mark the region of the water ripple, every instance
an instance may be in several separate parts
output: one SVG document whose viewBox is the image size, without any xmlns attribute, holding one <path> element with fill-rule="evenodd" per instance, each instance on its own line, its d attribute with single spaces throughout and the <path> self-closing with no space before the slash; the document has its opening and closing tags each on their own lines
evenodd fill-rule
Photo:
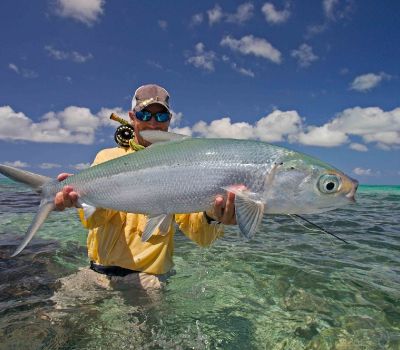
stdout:
<svg viewBox="0 0 400 350">
<path fill-rule="evenodd" d="M 17 245 L 30 222 L 39 200 L 38 196 L 29 192 L 26 188 L 0 181 L 0 337 L 9 348 L 21 343 L 21 348 L 68 348 L 112 348 L 245 349 L 400 349 L 400 224 L 400 191 L 371 188 L 361 189 L 356 205 L 319 215 L 307 215 L 308 219 L 347 240 L 351 244 L 345 244 L 326 234 L 308 230 L 287 216 L 264 216 L 262 228 L 253 240 L 248 242 L 241 239 L 236 228 L 227 228 L 224 238 L 219 240 L 210 248 L 201 249 L 178 232 L 175 238 L 175 267 L 177 274 L 171 278 L 166 290 L 156 303 L 136 293 L 130 300 L 122 299 L 111 292 L 103 293 L 104 297 L 95 302 L 85 298 L 77 300 L 64 313 L 64 323 L 52 323 L 49 317 L 53 306 L 50 300 L 57 286 L 57 278 L 66 276 L 86 264 L 85 242 L 86 236 L 73 211 L 52 214 L 38 235 L 17 259 L 6 259 Z"/>
</svg>

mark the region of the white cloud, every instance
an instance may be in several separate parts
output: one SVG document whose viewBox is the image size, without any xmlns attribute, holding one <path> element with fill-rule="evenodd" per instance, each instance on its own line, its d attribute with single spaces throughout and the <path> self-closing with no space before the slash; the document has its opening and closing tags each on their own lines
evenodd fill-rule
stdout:
<svg viewBox="0 0 400 350">
<path fill-rule="evenodd" d="M 104 126 L 117 127 L 119 126 L 118 122 L 115 121 L 110 119 L 111 114 L 114 113 L 116 114 L 123 119 L 129 122 L 130 120 L 129 113 L 130 112 L 119 107 L 109 108 L 102 107 L 98 113 L 96 114 L 99 119 L 99 121 L 100 125 Z"/>
<path fill-rule="evenodd" d="M 70 166 L 70 167 L 75 169 L 78 170 L 83 170 L 88 168 L 92 165 L 89 163 L 77 163 L 79 164 L 71 165 Z"/>
<path fill-rule="evenodd" d="M 262 118 L 256 123 L 255 130 L 255 135 L 260 139 L 267 142 L 276 142 L 283 141 L 287 139 L 292 140 L 302 129 L 302 120 L 296 111 L 284 111 L 276 110 L 268 115 Z"/>
<path fill-rule="evenodd" d="M 17 66 L 15 64 L 11 63 L 8 65 L 9 69 L 10 69 L 17 73 L 18 74 L 19 74 L 19 70 Z"/>
<path fill-rule="evenodd" d="M 56 0 L 56 6 L 55 10 L 57 15 L 67 18 L 72 18 L 89 26 L 93 25 L 99 18 L 104 12 L 103 5 L 104 7 L 105 1 L 103 0 Z"/>
<path fill-rule="evenodd" d="M 351 143 L 349 146 L 349 148 L 360 152 L 364 152 L 368 151 L 367 145 L 366 147 L 364 144 L 356 143 Z"/>
<path fill-rule="evenodd" d="M 322 125 L 306 125 L 305 120 L 295 111 L 284 111 L 276 110 L 259 120 L 253 125 L 242 122 L 231 123 L 230 118 L 217 119 L 208 124 L 203 121 L 196 123 L 192 128 L 192 132 L 207 137 L 226 137 L 243 138 L 254 138 L 269 142 L 279 142 L 286 141 L 292 143 L 298 143 L 311 146 L 330 147 L 340 146 L 349 143 L 349 147 L 354 150 L 364 152 L 368 150 L 367 146 L 351 140 L 352 136 L 361 137 L 365 143 L 374 143 L 378 148 L 387 150 L 400 145 L 400 107 L 387 113 L 376 107 L 364 108 L 356 107 L 352 109 L 346 109 L 330 121 Z"/>
<path fill-rule="evenodd" d="M 376 147 L 379 149 L 386 151 L 390 151 L 391 149 L 391 147 L 385 144 L 381 143 L 377 143 Z"/>
<path fill-rule="evenodd" d="M 25 168 L 29 167 L 29 164 L 25 162 L 19 161 L 21 160 L 15 160 L 17 161 L 9 162 L 4 162 L 5 165 L 10 166 L 17 168 Z"/>
<path fill-rule="evenodd" d="M 83 63 L 93 58 L 93 55 L 90 53 L 89 53 L 86 55 L 81 54 L 78 52 L 74 51 L 70 53 L 71 60 L 74 62 L 79 63 Z"/>
<path fill-rule="evenodd" d="M 233 38 L 230 36 L 226 36 L 221 40 L 220 45 L 228 47 L 233 50 L 241 53 L 247 55 L 251 54 L 260 57 L 270 60 L 275 63 L 281 63 L 281 55 L 280 51 L 276 49 L 266 40 L 262 38 L 258 38 L 251 35 L 247 35 L 238 40 Z"/>
<path fill-rule="evenodd" d="M 323 0 L 323 8 L 325 16 L 331 19 L 334 19 L 334 13 L 335 7 L 339 2 L 339 0 Z"/>
<path fill-rule="evenodd" d="M 232 123 L 230 118 L 227 117 L 212 121 L 209 125 L 203 121 L 198 122 L 193 127 L 191 131 L 204 137 L 221 137 L 243 139 L 259 139 L 268 142 L 277 142 L 286 140 L 297 134 L 301 128 L 301 117 L 294 111 L 288 111 L 284 112 L 277 110 L 260 119 L 254 126 L 246 122 L 240 122 Z"/>
<path fill-rule="evenodd" d="M 246 139 L 254 137 L 253 134 L 253 127 L 249 124 L 245 122 L 231 123 L 231 119 L 228 117 L 226 117 L 221 119 L 212 121 L 209 125 L 203 121 L 197 123 L 192 127 L 193 132 L 197 133 L 205 137 L 216 137 L 229 138 Z"/>
<path fill-rule="evenodd" d="M 61 166 L 60 164 L 54 163 L 41 163 L 39 166 L 39 168 L 44 169 L 49 169 L 60 168 Z"/>
<path fill-rule="evenodd" d="M 313 126 L 308 126 L 306 132 L 300 132 L 295 138 L 299 143 L 307 145 L 326 147 L 333 147 L 341 145 L 349 141 L 347 134 L 340 131 L 332 130 L 329 124 L 324 125 L 319 127 Z"/>
<path fill-rule="evenodd" d="M 268 2 L 263 5 L 261 9 L 265 16 L 266 21 L 271 24 L 278 24 L 286 22 L 290 16 L 290 12 L 287 7 L 283 10 L 280 11 L 275 8 L 275 6 L 271 3 Z"/>
<path fill-rule="evenodd" d="M 17 74 L 25 78 L 29 79 L 33 79 L 38 77 L 39 75 L 35 71 L 23 68 L 19 68 L 16 64 L 12 63 L 11 62 L 8 66 L 9 69 L 13 71 Z"/>
<path fill-rule="evenodd" d="M 383 72 L 382 72 L 378 74 L 370 73 L 361 75 L 356 77 L 353 81 L 350 86 L 350 89 L 362 92 L 368 91 L 374 88 L 380 84 L 383 80 L 390 80 L 391 76 Z"/>
<path fill-rule="evenodd" d="M 45 48 L 45 49 L 48 53 L 48 55 L 56 60 L 68 60 L 72 61 L 76 63 L 84 63 L 89 60 L 93 58 L 93 54 L 89 53 L 86 55 L 80 53 L 76 51 L 69 52 L 58 50 L 49 45 L 48 44 Z"/>
<path fill-rule="evenodd" d="M 172 110 L 171 109 L 172 118 L 170 123 L 171 127 L 177 127 L 181 122 L 183 118 L 183 113 L 181 112 L 176 112 Z"/>
<path fill-rule="evenodd" d="M 338 20 L 342 20 L 349 17 L 353 10 L 353 0 L 322 0 L 322 6 L 325 17 L 323 24 L 315 24 L 307 26 L 305 37 L 307 40 L 325 31 L 330 27 L 332 23 Z"/>
<path fill-rule="evenodd" d="M 34 142 L 92 144 L 95 140 L 95 133 L 101 127 L 117 127 L 118 123 L 109 119 L 112 112 L 116 113 L 123 118 L 129 121 L 128 112 L 118 107 L 112 108 L 101 108 L 97 114 L 93 114 L 90 109 L 82 107 L 70 106 L 61 111 L 56 112 L 52 111 L 45 113 L 36 123 L 22 112 L 16 112 L 9 106 L 0 106 L 0 140 L 16 141 L 17 140 Z"/>
<path fill-rule="evenodd" d="M 251 77 L 253 77 L 255 76 L 254 72 L 249 69 L 244 68 L 239 66 L 234 62 L 232 62 L 231 65 L 232 69 L 243 75 Z"/>
<path fill-rule="evenodd" d="M 326 24 L 312 25 L 307 26 L 305 37 L 308 39 L 312 38 L 312 37 L 325 31 L 328 27 L 329 26 L 325 23 Z"/>
<path fill-rule="evenodd" d="M 236 13 L 230 14 L 226 14 L 226 22 L 237 23 L 242 23 L 250 19 L 253 15 L 254 5 L 251 3 L 246 3 L 239 5 L 237 8 Z"/>
<path fill-rule="evenodd" d="M 210 27 L 211 26 L 216 23 L 223 21 L 231 23 L 236 23 L 240 24 L 245 22 L 249 20 L 253 15 L 254 5 L 249 2 L 242 4 L 238 6 L 235 13 L 231 13 L 223 12 L 222 8 L 217 4 L 211 9 L 207 11 L 208 18 Z M 200 22 L 200 17 L 198 14 L 195 20 L 192 16 L 192 23 L 199 24 L 202 20 L 202 16 Z"/>
<path fill-rule="evenodd" d="M 162 30 L 166 30 L 168 27 L 168 22 L 164 20 L 158 20 L 158 24 L 159 26 Z"/>
<path fill-rule="evenodd" d="M 195 26 L 200 24 L 202 23 L 204 18 L 202 13 L 198 13 L 194 15 L 193 15 L 191 19 L 190 24 L 191 26 Z"/>
<path fill-rule="evenodd" d="M 183 135 L 192 136 L 192 131 L 190 127 L 184 127 L 180 128 L 176 127 L 173 127 L 169 129 L 175 133 Z"/>
<path fill-rule="evenodd" d="M 355 135 L 361 137 L 365 143 L 376 143 L 381 148 L 385 149 L 400 145 L 400 107 L 386 112 L 377 107 L 369 107 L 367 108 L 355 107 L 353 108 L 346 109 L 340 113 L 330 122 L 325 125 L 329 130 L 339 132 L 348 135 Z"/>
<path fill-rule="evenodd" d="M 195 51 L 194 55 L 187 58 L 186 62 L 192 65 L 197 68 L 203 69 L 209 71 L 214 71 L 215 67 L 214 68 L 214 63 L 217 59 L 215 52 L 211 51 L 205 51 L 205 47 L 203 43 L 200 42 L 195 45 Z"/>
<path fill-rule="evenodd" d="M 227 137 L 243 139 L 258 139 L 269 142 L 284 142 L 304 144 L 310 146 L 333 147 L 347 144 L 350 149 L 362 152 L 368 151 L 369 143 L 382 150 L 400 149 L 400 107 L 389 111 L 384 111 L 376 106 L 367 108 L 355 107 L 346 109 L 339 113 L 331 120 L 321 125 L 307 125 L 305 118 L 300 116 L 296 110 L 286 111 L 275 110 L 252 124 L 245 122 L 234 122 L 228 117 L 217 119 L 208 123 L 200 121 L 191 127 L 187 126 L 181 127 L 182 113 L 175 113 L 171 125 L 171 130 L 178 133 L 189 135 L 197 135 L 207 137 Z M 103 127 L 117 127 L 117 123 L 108 119 L 112 111 L 129 121 L 128 112 L 119 107 L 111 108 L 102 108 L 95 115 L 87 108 L 70 106 L 59 112 L 51 111 L 43 115 L 36 123 L 23 113 L 14 111 L 10 106 L 1 106 L 0 111 L 0 140 L 11 141 L 20 140 L 34 142 L 63 143 L 92 144 L 96 139 L 96 132 Z"/>
<path fill-rule="evenodd" d="M 10 106 L 2 106 L 0 109 L 0 139 L 5 140 L 22 140 L 36 142 L 69 143 L 90 144 L 94 142 L 94 136 L 96 128 L 100 125 L 100 119 L 92 114 L 89 109 L 80 107 L 70 106 L 60 112 L 49 112 L 42 116 L 39 122 L 35 123 L 23 113 L 14 111 Z"/>
<path fill-rule="evenodd" d="M 311 63 L 317 60 L 318 60 L 318 56 L 315 55 L 312 50 L 312 47 L 307 44 L 301 44 L 298 49 L 292 51 L 291 56 L 297 59 L 298 60 L 298 64 L 302 67 L 306 67 L 310 66 Z"/>
<path fill-rule="evenodd" d="M 255 76 L 254 72 L 250 69 L 245 68 L 240 66 L 235 62 L 231 62 L 230 58 L 226 55 L 223 55 L 221 58 L 223 62 L 224 62 L 231 65 L 229 66 L 235 71 L 241 74 L 246 76 L 253 77 Z"/>
<path fill-rule="evenodd" d="M 366 169 L 360 167 L 356 167 L 352 172 L 357 175 L 360 176 L 377 176 L 381 174 L 382 173 L 378 170 L 379 171 L 374 171 L 371 169 L 370 168 Z"/>
<path fill-rule="evenodd" d="M 382 144 L 386 144 L 386 145 L 390 144 L 394 145 L 395 144 L 400 144 L 400 132 L 398 131 L 389 131 L 379 132 L 380 131 L 364 135 L 363 137 L 366 142 L 376 142 Z"/>
<path fill-rule="evenodd" d="M 324 13 L 327 19 L 331 21 L 335 21 L 339 19 L 343 19 L 349 16 L 350 14 L 353 10 L 353 1 L 351 0 L 323 0 L 322 4 Z"/>
<path fill-rule="evenodd" d="M 338 114 L 336 118 L 331 122 L 332 128 L 351 134 L 361 136 L 365 138 L 375 139 L 379 139 L 379 136 L 372 136 L 375 135 L 380 135 L 383 133 L 400 133 L 400 107 L 387 112 L 384 111 L 378 107 L 367 107 L 369 108 L 353 107 L 345 110 Z M 383 143 L 396 143 L 391 140 L 382 140 Z M 400 138 L 395 141 L 400 144 Z"/>
<path fill-rule="evenodd" d="M 221 20 L 223 16 L 222 8 L 217 4 L 216 4 L 213 9 L 207 11 L 208 18 L 209 20 L 209 24 L 210 26 L 221 21 Z"/>
</svg>

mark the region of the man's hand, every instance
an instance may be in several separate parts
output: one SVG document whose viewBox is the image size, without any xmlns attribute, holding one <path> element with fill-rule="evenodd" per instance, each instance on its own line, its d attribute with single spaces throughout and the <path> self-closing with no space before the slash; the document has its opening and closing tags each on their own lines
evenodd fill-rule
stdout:
<svg viewBox="0 0 400 350">
<path fill-rule="evenodd" d="M 73 207 L 77 207 L 78 194 L 75 192 L 71 186 L 64 186 L 62 190 L 55 195 L 54 203 L 57 210 L 61 211 L 67 208 Z M 57 176 L 57 180 L 59 181 L 63 181 L 64 180 L 68 177 L 72 175 L 73 174 L 63 173 L 62 173 Z"/>
<path fill-rule="evenodd" d="M 228 225 L 237 225 L 236 219 L 235 210 L 234 200 L 235 202 L 235 194 L 231 192 L 227 192 L 226 201 L 223 196 L 219 195 L 215 197 L 214 205 L 212 211 L 208 211 L 206 212 L 208 216 L 223 224 Z M 238 190 L 242 190 L 246 188 L 245 186 L 237 186 L 236 189 Z"/>
</svg>

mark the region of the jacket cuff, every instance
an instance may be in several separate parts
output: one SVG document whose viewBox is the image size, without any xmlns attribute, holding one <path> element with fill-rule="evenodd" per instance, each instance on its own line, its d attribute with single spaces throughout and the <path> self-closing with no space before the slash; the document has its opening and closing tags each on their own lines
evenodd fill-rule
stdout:
<svg viewBox="0 0 400 350">
<path fill-rule="evenodd" d="M 218 224 L 221 224 L 221 222 L 216 220 L 215 219 L 210 217 L 206 212 L 205 210 L 203 213 L 204 217 L 206 220 L 208 224 L 212 224 L 214 222 Z"/>
</svg>

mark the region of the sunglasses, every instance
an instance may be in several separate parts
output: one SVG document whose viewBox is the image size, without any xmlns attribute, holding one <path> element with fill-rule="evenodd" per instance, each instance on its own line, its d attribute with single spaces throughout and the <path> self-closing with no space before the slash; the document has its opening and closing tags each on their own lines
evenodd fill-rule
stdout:
<svg viewBox="0 0 400 350">
<path fill-rule="evenodd" d="M 138 120 L 146 122 L 151 120 L 152 117 L 154 117 L 157 122 L 163 123 L 169 121 L 171 118 L 171 116 L 169 112 L 162 112 L 152 113 L 148 111 L 144 110 L 145 111 L 137 111 L 135 114 L 135 115 Z"/>
</svg>

